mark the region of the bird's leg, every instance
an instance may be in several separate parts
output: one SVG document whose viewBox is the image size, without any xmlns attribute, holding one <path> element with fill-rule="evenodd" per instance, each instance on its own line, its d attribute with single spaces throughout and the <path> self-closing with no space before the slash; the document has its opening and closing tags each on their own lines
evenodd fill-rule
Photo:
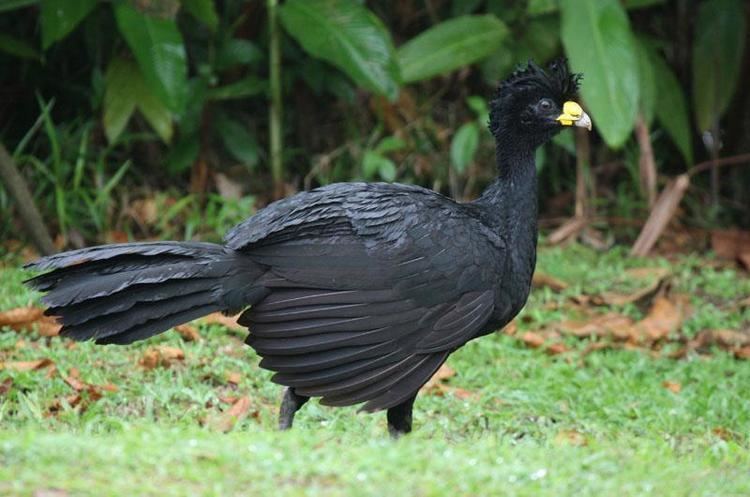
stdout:
<svg viewBox="0 0 750 497">
<path fill-rule="evenodd" d="M 387 412 L 388 430 L 391 436 L 395 439 L 410 432 L 412 428 L 412 414 L 413 406 L 416 396 L 416 395 L 401 403 L 388 409 Z"/>
<path fill-rule="evenodd" d="M 287 430 L 292 427 L 295 414 L 309 399 L 309 397 L 298 395 L 291 386 L 285 390 L 282 400 L 279 413 L 279 430 Z"/>
</svg>

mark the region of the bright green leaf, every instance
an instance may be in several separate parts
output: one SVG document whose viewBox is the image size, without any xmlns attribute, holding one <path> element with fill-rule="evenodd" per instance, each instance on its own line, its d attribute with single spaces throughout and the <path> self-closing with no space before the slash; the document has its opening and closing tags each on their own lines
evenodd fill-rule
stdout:
<svg viewBox="0 0 750 497">
<path fill-rule="evenodd" d="M 63 1 L 55 0 L 42 0 L 40 17 L 42 37 L 42 48 L 45 50 L 55 42 L 61 40 L 77 26 L 93 9 L 97 5 L 97 0 L 67 0 Z"/>
<path fill-rule="evenodd" d="M 215 8 L 213 0 L 181 0 L 183 8 L 194 17 L 205 24 L 211 31 L 215 31 L 217 29 L 219 22 L 219 18 Z"/>
<path fill-rule="evenodd" d="M 470 122 L 462 125 L 455 134 L 451 142 L 450 153 L 452 163 L 457 172 L 462 173 L 466 170 L 467 166 L 473 161 L 478 147 L 479 137 L 479 129 L 476 122 Z"/>
<path fill-rule="evenodd" d="M 694 38 L 692 67 L 693 77 L 693 99 L 698 129 L 702 131 L 709 129 L 713 124 L 726 110 L 735 91 L 741 66 L 746 29 L 743 2 L 739 0 L 712 0 L 703 2 L 700 6 L 695 24 L 696 33 Z"/>
<path fill-rule="evenodd" d="M 162 101 L 173 111 L 180 112 L 185 103 L 187 88 L 187 60 L 182 37 L 173 19 L 156 18 L 140 12 L 124 1 L 115 5 L 115 14 L 119 30 L 127 42 L 135 57 L 148 84 Z"/>
<path fill-rule="evenodd" d="M 529 0 L 527 12 L 531 16 L 535 16 L 553 13 L 559 11 L 559 0 Z M 622 5 L 627 9 L 635 9 L 649 7 L 666 3 L 667 0 L 621 0 Z"/>
<path fill-rule="evenodd" d="M 623 144 L 633 129 L 638 108 L 639 92 L 638 64 L 632 35 L 626 14 L 618 0 L 562 0 L 562 38 L 573 69 L 584 73 L 585 79 L 581 92 L 597 129 L 609 146 L 617 147 Z"/>
<path fill-rule="evenodd" d="M 418 81 L 449 72 L 461 67 L 478 61 L 488 56 L 498 49 L 508 33 L 508 27 L 493 15 L 483 15 L 481 16 L 464 16 L 445 21 L 419 34 L 398 49 L 397 54 L 403 81 L 407 83 Z"/>
<path fill-rule="evenodd" d="M 395 181 L 397 174 L 397 169 L 395 165 L 391 160 L 387 158 L 383 158 L 379 165 L 378 171 L 379 175 L 384 181 L 391 182 Z"/>
<path fill-rule="evenodd" d="M 381 140 L 375 148 L 375 151 L 380 154 L 384 154 L 395 151 L 401 150 L 407 145 L 403 139 L 393 136 L 387 136 Z"/>
<path fill-rule="evenodd" d="M 476 114 L 478 122 L 484 126 L 486 126 L 489 122 L 489 111 L 486 100 L 479 96 L 469 96 L 467 99 L 467 104 L 472 111 Z"/>
<path fill-rule="evenodd" d="M 105 132 L 110 143 L 115 142 L 125 128 L 136 107 L 140 110 L 146 120 L 152 127 L 163 141 L 169 142 L 173 131 L 171 114 L 168 109 L 154 94 L 147 85 L 139 67 L 132 61 L 122 58 L 116 58 L 110 63 L 105 76 L 104 115 L 103 119 Z"/>
<path fill-rule="evenodd" d="M 263 58 L 263 53 L 257 46 L 249 40 L 230 38 L 221 44 L 217 51 L 215 65 L 219 71 L 240 65 L 244 65 L 251 64 L 260 60 Z"/>
<path fill-rule="evenodd" d="M 649 55 L 643 41 L 636 39 L 635 47 L 637 52 L 638 65 L 639 69 L 640 93 L 640 109 L 644 116 L 646 122 L 650 124 L 653 120 L 656 101 L 656 94 L 657 90 L 653 66 Z"/>
<path fill-rule="evenodd" d="M 389 159 L 374 151 L 369 150 L 365 152 L 363 159 L 363 174 L 366 180 L 374 179 L 376 174 L 382 178 L 383 180 L 391 182 L 395 180 L 397 171 L 395 164 Z"/>
<path fill-rule="evenodd" d="M 224 86 L 208 90 L 208 98 L 214 100 L 225 100 L 246 98 L 260 94 L 267 90 L 268 85 L 266 80 L 262 80 L 254 76 L 248 76 L 242 79 Z"/>
<path fill-rule="evenodd" d="M 0 13 L 25 7 L 38 4 L 40 0 L 0 0 Z"/>
<path fill-rule="evenodd" d="M 240 122 L 230 117 L 223 113 L 218 113 L 214 122 L 216 130 L 228 152 L 237 160 L 251 168 L 257 165 L 259 158 L 259 146 L 254 135 L 250 133 L 248 128 Z"/>
<path fill-rule="evenodd" d="M 398 67 L 395 61 L 392 43 L 389 33 L 380 20 L 365 7 L 349 0 L 287 0 L 279 9 L 280 18 L 287 32 L 298 41 L 307 52 L 314 56 L 328 61 L 343 71 L 358 84 L 367 89 L 394 99 L 398 91 Z"/>
<path fill-rule="evenodd" d="M 655 49 L 646 43 L 641 43 L 652 67 L 656 88 L 655 105 L 654 109 L 656 117 L 677 146 L 688 164 L 692 164 L 693 160 L 691 141 L 691 133 L 686 98 L 678 80 L 663 58 L 659 55 Z"/>
<path fill-rule="evenodd" d="M 114 143 L 121 134 L 135 109 L 135 101 L 129 91 L 131 74 L 134 64 L 126 59 L 116 58 L 110 63 L 105 76 L 104 112 L 103 121 L 105 133 L 109 142 Z"/>
<path fill-rule="evenodd" d="M 41 59 L 41 54 L 33 47 L 23 40 L 9 35 L 0 33 L 0 50 L 16 57 L 39 60 Z"/>
</svg>

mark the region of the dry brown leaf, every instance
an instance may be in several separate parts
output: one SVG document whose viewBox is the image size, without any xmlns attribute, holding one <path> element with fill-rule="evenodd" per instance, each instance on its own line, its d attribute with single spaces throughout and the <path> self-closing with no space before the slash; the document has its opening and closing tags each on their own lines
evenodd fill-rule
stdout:
<svg viewBox="0 0 750 497">
<path fill-rule="evenodd" d="M 228 382 L 236 385 L 239 384 L 242 378 L 242 374 L 239 372 L 229 372 L 226 374 L 227 382 Z"/>
<path fill-rule="evenodd" d="M 146 369 L 153 369 L 157 367 L 163 367 L 167 368 L 179 361 L 184 360 L 185 356 L 183 351 L 178 348 L 166 346 L 155 346 L 146 350 L 139 362 L 140 365 Z"/>
<path fill-rule="evenodd" d="M 54 317 L 43 315 L 44 310 L 37 307 L 22 307 L 0 312 L 0 326 L 7 326 L 16 331 L 31 330 L 36 325 L 38 333 L 43 336 L 55 336 L 59 334 L 60 326 Z"/>
<path fill-rule="evenodd" d="M 53 360 L 47 358 L 28 361 L 22 361 L 0 362 L 0 369 L 4 369 L 16 371 L 29 371 L 42 369 L 42 368 L 54 366 Z"/>
<path fill-rule="evenodd" d="M 558 355 L 569 351 L 569 348 L 565 344 L 561 342 L 557 342 L 549 345 L 545 348 L 545 352 L 550 355 Z"/>
<path fill-rule="evenodd" d="M 142 226 L 149 226 L 155 224 L 158 218 L 158 210 L 155 199 L 151 197 L 134 200 L 130 205 L 129 212 L 130 216 L 139 224 Z"/>
<path fill-rule="evenodd" d="M 5 395 L 9 392 L 13 385 L 13 379 L 11 378 L 7 378 L 1 383 L 0 384 L 0 396 L 4 396 Z"/>
<path fill-rule="evenodd" d="M 738 348 L 734 350 L 734 354 L 737 359 L 743 359 L 745 360 L 750 359 L 750 346 L 743 346 L 745 347 Z"/>
<path fill-rule="evenodd" d="M 622 340 L 627 339 L 629 335 L 626 330 L 633 324 L 631 319 L 623 315 L 615 313 L 609 313 L 601 315 L 597 315 L 590 319 L 585 321 L 565 321 L 554 326 L 561 334 L 574 336 L 580 338 L 593 337 L 604 338 L 611 337 L 615 339 Z"/>
<path fill-rule="evenodd" d="M 76 391 L 82 391 L 86 389 L 88 385 L 80 380 L 80 374 L 77 368 L 70 368 L 68 376 L 63 377 L 64 381 Z"/>
<path fill-rule="evenodd" d="M 200 341 L 201 339 L 200 334 L 195 326 L 188 324 L 184 324 L 173 327 L 184 340 L 190 342 Z"/>
<path fill-rule="evenodd" d="M 638 268 L 627 270 L 625 273 L 629 280 L 638 279 L 649 279 L 650 281 L 638 289 L 630 293 L 626 294 L 615 292 L 605 292 L 599 295 L 592 297 L 591 302 L 596 305 L 605 305 L 622 306 L 627 304 L 634 303 L 647 299 L 655 295 L 668 279 L 670 275 L 670 271 L 666 268 Z"/>
<path fill-rule="evenodd" d="M 532 286 L 535 288 L 541 288 L 545 287 L 549 288 L 554 291 L 562 291 L 568 288 L 568 284 L 561 280 L 550 275 L 538 272 L 534 272 L 532 279 Z"/>
<path fill-rule="evenodd" d="M 739 439 L 739 436 L 734 432 L 726 428 L 722 427 L 716 427 L 712 429 L 712 433 L 723 440 L 727 441 L 731 441 Z"/>
<path fill-rule="evenodd" d="M 521 337 L 521 339 L 527 347 L 536 348 L 540 347 L 544 344 L 545 340 L 540 334 L 533 332 L 525 332 Z"/>
<path fill-rule="evenodd" d="M 681 390 L 682 386 L 679 382 L 675 382 L 667 380 L 666 380 L 662 382 L 662 386 L 668 390 L 675 394 L 679 394 Z"/>
<path fill-rule="evenodd" d="M 740 253 L 739 253 L 737 258 L 740 263 L 746 270 L 750 271 L 750 251 L 745 251 Z"/>
<path fill-rule="evenodd" d="M 231 316 L 226 316 L 219 312 L 215 312 L 217 313 L 212 313 L 202 318 L 201 321 L 208 324 L 218 324 L 231 329 L 238 330 L 246 331 L 246 327 L 238 324 L 237 320 L 239 317 L 239 315 Z"/>
<path fill-rule="evenodd" d="M 630 336 L 630 341 L 635 343 L 654 342 L 667 338 L 669 334 L 678 330 L 687 315 L 688 307 L 687 297 L 677 295 L 670 298 L 663 296 L 658 296 L 655 300 L 649 312 L 645 318 L 631 326 L 627 331 Z"/>
<path fill-rule="evenodd" d="M 711 233 L 711 242 L 712 248 L 718 257 L 722 258 L 736 260 L 739 255 L 750 251 L 750 231 L 743 231 L 735 229 L 728 229 L 726 230 L 713 230 Z"/>
<path fill-rule="evenodd" d="M 212 425 L 214 429 L 224 432 L 230 431 L 235 425 L 246 417 L 250 408 L 250 399 L 246 395 L 237 399 L 228 410 L 224 412 L 217 418 L 213 421 Z"/>
<path fill-rule="evenodd" d="M 447 365 L 443 363 L 440 367 L 427 382 L 423 385 L 421 389 L 424 393 L 432 390 L 438 387 L 443 381 L 455 376 L 455 371 Z"/>
<path fill-rule="evenodd" d="M 575 430 L 561 430 L 555 435 L 554 440 L 555 445 L 569 445 L 577 447 L 582 447 L 588 445 L 588 440 L 585 435 Z"/>
</svg>

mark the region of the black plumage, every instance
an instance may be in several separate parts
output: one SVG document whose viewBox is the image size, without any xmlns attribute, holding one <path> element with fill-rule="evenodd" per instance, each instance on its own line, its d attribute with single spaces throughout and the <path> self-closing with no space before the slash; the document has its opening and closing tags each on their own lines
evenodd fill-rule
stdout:
<svg viewBox="0 0 750 497">
<path fill-rule="evenodd" d="M 564 62 L 556 62 L 545 71 L 531 63 L 501 84 L 491 106 L 490 128 L 496 140 L 498 177 L 476 201 L 462 204 L 422 187 L 397 184 L 344 183 L 331 185 L 275 202 L 229 231 L 224 245 L 190 242 L 133 243 L 90 248 L 43 258 L 30 266 L 47 272 L 28 281 L 31 286 L 44 292 L 49 314 L 61 317 L 63 335 L 80 340 L 93 339 L 100 343 L 126 344 L 157 334 L 175 325 L 215 311 L 234 312 L 244 310 L 239 322 L 250 329 L 246 342 L 262 356 L 261 366 L 275 372 L 273 380 L 288 387 L 282 404 L 280 427 L 290 427 L 295 411 L 310 397 L 321 397 L 324 404 L 340 406 L 364 403 L 364 410 L 389 409 L 389 427 L 394 434 L 410 431 L 412 405 L 417 392 L 453 351 L 470 340 L 504 326 L 521 310 L 528 296 L 535 260 L 537 203 L 534 150 L 567 124 L 591 126 L 587 116 L 571 100 L 577 89 L 579 76 L 569 74 Z"/>
</svg>

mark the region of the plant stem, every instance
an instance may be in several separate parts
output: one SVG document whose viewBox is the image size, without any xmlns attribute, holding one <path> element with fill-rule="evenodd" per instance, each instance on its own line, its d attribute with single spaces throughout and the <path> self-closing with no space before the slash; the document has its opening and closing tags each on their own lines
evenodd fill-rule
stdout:
<svg viewBox="0 0 750 497">
<path fill-rule="evenodd" d="M 271 100 L 269 110 L 270 156 L 271 167 L 274 186 L 274 198 L 281 198 L 284 194 L 284 168 L 282 158 L 282 111 L 280 66 L 280 33 L 278 28 L 277 15 L 278 0 L 267 0 L 269 32 L 269 64 Z"/>
</svg>

